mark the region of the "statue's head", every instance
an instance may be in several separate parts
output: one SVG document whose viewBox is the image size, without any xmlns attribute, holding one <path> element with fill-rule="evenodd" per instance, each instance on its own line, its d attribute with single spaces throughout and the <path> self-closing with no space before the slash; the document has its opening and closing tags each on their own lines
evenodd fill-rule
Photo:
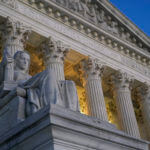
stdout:
<svg viewBox="0 0 150 150">
<path fill-rule="evenodd" d="M 28 52 L 24 51 L 17 51 L 14 56 L 15 69 L 26 72 L 26 74 L 29 70 L 30 60 L 30 56 Z"/>
</svg>

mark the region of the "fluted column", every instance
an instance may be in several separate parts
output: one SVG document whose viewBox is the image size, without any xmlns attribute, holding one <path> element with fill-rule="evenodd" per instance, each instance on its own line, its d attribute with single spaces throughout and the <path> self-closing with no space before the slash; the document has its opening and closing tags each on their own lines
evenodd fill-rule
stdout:
<svg viewBox="0 0 150 150">
<path fill-rule="evenodd" d="M 1 27 L 0 29 L 2 33 L 3 45 L 3 57 L 9 57 L 13 58 L 14 54 L 18 51 L 23 51 L 24 49 L 24 43 L 27 38 L 30 31 L 30 29 L 18 21 L 12 19 L 8 17 L 2 24 L 1 22 Z M 13 72 L 14 65 L 12 61 L 12 63 L 8 63 L 5 67 L 5 76 L 4 74 L 5 79 L 3 80 L 8 81 L 12 81 L 13 79 L 14 70 Z"/>
<path fill-rule="evenodd" d="M 64 71 L 64 58 L 66 54 L 68 51 L 68 46 L 64 45 L 61 41 L 56 41 L 50 37 L 44 41 L 42 45 L 42 50 L 44 54 L 44 58 L 45 64 L 47 69 L 53 69 L 56 76 L 56 78 L 58 81 L 61 80 L 65 80 Z"/>
<path fill-rule="evenodd" d="M 130 84 L 133 78 L 126 73 L 124 73 L 119 71 L 113 76 L 114 82 L 115 91 L 116 101 L 117 109 L 121 126 L 122 130 L 123 130 L 130 135 L 135 137 L 138 138 L 140 137 L 139 131 L 135 114 L 131 98 Z"/>
<path fill-rule="evenodd" d="M 147 133 L 146 131 L 147 137 L 150 141 L 150 85 L 146 84 L 144 84 L 146 85 L 138 88 L 139 95 L 141 99 L 141 108 L 144 121 L 144 123 Z"/>
<path fill-rule="evenodd" d="M 89 58 L 82 61 L 82 68 L 84 72 L 85 84 L 86 97 L 87 99 L 89 111 L 90 115 L 97 118 L 102 119 L 104 121 L 108 121 L 107 116 L 105 103 L 102 89 L 101 80 L 101 75 L 103 70 L 103 66 L 102 64 L 98 64 L 95 59 Z"/>
</svg>

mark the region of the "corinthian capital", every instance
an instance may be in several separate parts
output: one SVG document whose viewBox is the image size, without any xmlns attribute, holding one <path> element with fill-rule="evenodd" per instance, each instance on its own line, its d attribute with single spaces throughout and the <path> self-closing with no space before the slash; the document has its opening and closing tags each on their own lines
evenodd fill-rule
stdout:
<svg viewBox="0 0 150 150">
<path fill-rule="evenodd" d="M 9 17 L 7 17 L 7 18 L 4 22 L 0 24 L 0 28 L 2 35 L 4 46 L 5 47 L 11 45 L 15 45 L 19 47 L 17 48 L 23 49 L 24 45 L 24 43 L 27 39 L 28 36 L 30 32 L 30 28 L 26 26 L 22 23 L 13 19 L 12 19 Z"/>
<path fill-rule="evenodd" d="M 69 46 L 68 46 L 64 44 L 60 41 L 56 41 L 51 37 L 47 38 L 42 44 L 41 47 L 42 51 L 44 54 L 44 58 L 46 63 L 53 62 L 58 62 L 63 63 L 64 59 L 64 58 L 66 55 L 69 49 Z"/>
<path fill-rule="evenodd" d="M 120 88 L 124 89 L 128 88 L 126 89 L 130 88 L 131 84 L 133 81 L 133 76 L 130 75 L 125 72 L 124 72 L 120 70 L 116 73 L 117 74 L 112 75 L 112 79 L 114 84 L 116 88 Z"/>
<path fill-rule="evenodd" d="M 102 75 L 104 68 L 104 63 L 97 60 L 98 59 L 94 59 L 90 57 L 87 59 L 82 60 L 81 65 L 84 72 L 84 77 L 88 79 L 100 79 L 98 78 Z"/>
</svg>

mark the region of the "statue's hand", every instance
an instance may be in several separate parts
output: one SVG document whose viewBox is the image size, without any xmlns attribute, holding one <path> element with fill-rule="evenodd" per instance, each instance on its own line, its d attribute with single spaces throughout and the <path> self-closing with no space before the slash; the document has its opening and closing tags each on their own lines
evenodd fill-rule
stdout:
<svg viewBox="0 0 150 150">
<path fill-rule="evenodd" d="M 26 90 L 20 87 L 18 87 L 17 86 L 16 91 L 17 96 L 26 97 Z"/>
</svg>

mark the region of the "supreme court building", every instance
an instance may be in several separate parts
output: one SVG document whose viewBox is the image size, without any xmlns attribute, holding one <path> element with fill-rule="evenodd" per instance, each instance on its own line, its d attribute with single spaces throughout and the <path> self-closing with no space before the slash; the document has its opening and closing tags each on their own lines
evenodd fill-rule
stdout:
<svg viewBox="0 0 150 150">
<path fill-rule="evenodd" d="M 1 104 L 2 99 L 0 96 L 0 150 L 149 150 L 150 138 L 150 38 L 146 35 L 124 15 L 107 0 L 0 0 L 0 58 L 2 61 L 4 49 L 7 47 L 12 50 L 10 55 L 14 56 L 14 53 L 19 50 L 25 50 L 29 52 L 31 59 L 29 74 L 33 76 L 38 73 L 48 68 L 52 68 L 55 73 L 56 80 L 61 81 L 70 80 L 74 81 L 77 91 L 80 108 L 80 112 L 73 110 L 75 108 L 69 108 L 75 103 L 62 107 L 52 104 L 51 108 L 43 108 L 31 116 L 14 123 L 10 122 L 9 116 L 17 110 L 17 117 L 22 118 L 22 112 L 25 106 L 17 99 L 17 104 Z M 57 49 L 52 49 L 53 41 L 57 45 Z M 5 80 L 7 81 L 12 80 L 9 75 Z"/>
</svg>

